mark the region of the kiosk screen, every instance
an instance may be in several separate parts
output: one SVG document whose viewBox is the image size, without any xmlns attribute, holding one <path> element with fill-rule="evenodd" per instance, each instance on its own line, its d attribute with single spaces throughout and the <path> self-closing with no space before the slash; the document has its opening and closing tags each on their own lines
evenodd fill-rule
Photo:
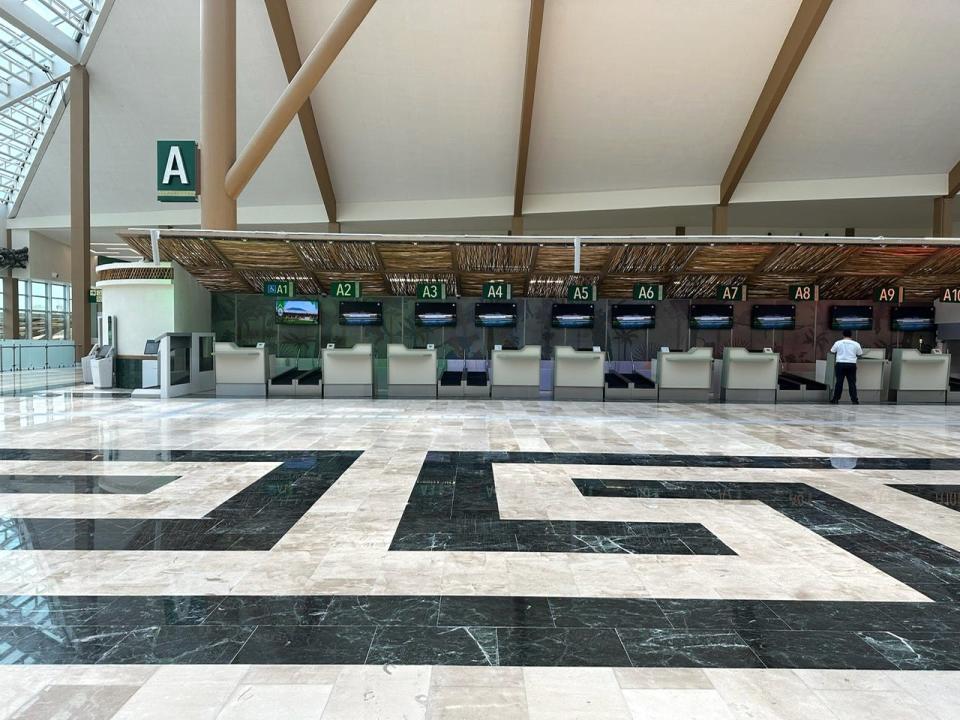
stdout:
<svg viewBox="0 0 960 720">
<path fill-rule="evenodd" d="M 751 315 L 751 328 L 762 330 L 794 330 L 796 325 L 796 305 L 753 305 Z"/>
<path fill-rule="evenodd" d="M 516 327 L 517 323 L 517 305 L 514 303 L 478 303 L 475 307 L 475 327 Z"/>
<path fill-rule="evenodd" d="M 345 326 L 382 326 L 383 320 L 382 303 L 365 301 L 341 301 L 339 307 L 339 324 Z"/>
<path fill-rule="evenodd" d="M 731 329 L 733 325 L 733 305 L 706 305 L 692 304 L 689 309 L 689 328 L 694 329 Z"/>
<path fill-rule="evenodd" d="M 285 299 L 276 301 L 276 320 L 277 324 L 294 325 L 314 325 L 319 324 L 319 309 L 317 301 Z"/>
<path fill-rule="evenodd" d="M 830 326 L 832 330 L 842 330 L 846 329 L 855 330 L 870 330 L 873 326 L 873 310 L 872 306 L 841 306 L 835 305 L 830 307 Z"/>
<path fill-rule="evenodd" d="M 611 308 L 611 326 L 616 329 L 632 330 L 637 329 L 651 329 L 655 327 L 656 306 L 643 304 L 614 304 Z"/>
<path fill-rule="evenodd" d="M 552 306 L 551 317 L 551 325 L 555 328 L 571 329 L 584 328 L 592 328 L 594 321 L 594 304 L 564 304 L 556 303 Z"/>
<path fill-rule="evenodd" d="M 457 307 L 455 303 L 416 302 L 415 307 L 415 325 L 425 327 L 449 327 L 456 326 L 457 322 Z"/>
<path fill-rule="evenodd" d="M 935 331 L 934 306 L 899 306 L 891 308 L 890 325 L 892 331 L 912 332 Z"/>
</svg>

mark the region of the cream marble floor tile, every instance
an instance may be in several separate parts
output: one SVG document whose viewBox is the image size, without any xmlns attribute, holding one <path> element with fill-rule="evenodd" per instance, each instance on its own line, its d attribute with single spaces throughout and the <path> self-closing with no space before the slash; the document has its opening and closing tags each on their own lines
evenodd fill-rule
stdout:
<svg viewBox="0 0 960 720">
<path fill-rule="evenodd" d="M 733 720 L 738 717 L 752 717 L 749 715 L 735 715 L 728 707 L 718 692 L 711 689 L 632 689 L 623 691 L 623 696 L 634 720 Z"/>
<path fill-rule="evenodd" d="M 529 720 L 602 720 L 631 719 L 622 691 L 612 670 L 607 668 L 553 668 L 525 667 L 523 671 L 525 684 Z"/>
<path fill-rule="evenodd" d="M 261 720 L 272 717 L 283 718 L 287 720 L 313 720 L 320 717 L 332 689 L 330 685 L 300 684 L 285 684 L 275 685 L 274 684 L 242 684 L 237 687 L 217 716 L 217 720 Z"/>
<path fill-rule="evenodd" d="M 344 667 L 322 713 L 322 720 L 378 720 L 389 717 L 414 720 L 426 717 L 430 680 L 431 668 L 420 666 L 386 666 Z"/>
</svg>

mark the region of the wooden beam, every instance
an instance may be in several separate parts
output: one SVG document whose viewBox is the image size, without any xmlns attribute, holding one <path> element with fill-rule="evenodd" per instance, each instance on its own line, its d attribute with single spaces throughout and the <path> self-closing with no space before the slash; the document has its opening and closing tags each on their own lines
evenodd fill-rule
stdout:
<svg viewBox="0 0 960 720">
<path fill-rule="evenodd" d="M 722 180 L 720 190 L 720 205 L 728 205 L 779 105 L 789 86 L 830 5 L 832 0 L 803 0 L 784 41 Z"/>
<path fill-rule="evenodd" d="M 309 96 L 297 113 L 310 160 L 329 222 L 337 223 L 337 206 L 332 182 L 322 145 L 311 100 Z M 301 61 L 287 0 L 264 0 L 288 83 L 292 81 L 301 66 Z"/>
<path fill-rule="evenodd" d="M 932 237 L 951 237 L 953 234 L 952 221 L 952 199 L 948 197 L 936 197 L 933 202 L 933 212 Z"/>
<path fill-rule="evenodd" d="M 515 220 L 519 219 L 522 215 L 529 147 L 537 74 L 544 7 L 544 0 L 531 0 L 529 18 L 520 126 L 515 186 L 513 215 Z"/>
<path fill-rule="evenodd" d="M 91 344 L 91 313 L 89 301 L 89 291 L 91 284 L 90 156 L 90 130 L 89 75 L 86 66 L 74 65 L 70 72 L 71 95 L 69 125 L 70 256 L 72 312 L 71 318 L 72 332 L 77 361 L 86 354 Z"/>
<path fill-rule="evenodd" d="M 947 198 L 954 198 L 960 191 L 960 161 L 950 170 L 948 177 L 948 189 Z"/>
<path fill-rule="evenodd" d="M 712 207 L 712 235 L 726 235 L 728 231 L 728 205 L 720 205 Z"/>
</svg>

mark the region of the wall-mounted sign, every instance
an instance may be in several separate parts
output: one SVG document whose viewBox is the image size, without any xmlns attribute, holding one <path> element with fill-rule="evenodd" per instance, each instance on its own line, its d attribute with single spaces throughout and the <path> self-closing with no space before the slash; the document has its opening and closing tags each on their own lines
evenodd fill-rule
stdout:
<svg viewBox="0 0 960 720">
<path fill-rule="evenodd" d="M 94 288 L 90 288 L 88 294 L 88 303 L 93 304 L 102 302 L 102 289 Z"/>
<path fill-rule="evenodd" d="M 797 302 L 812 302 L 819 301 L 819 286 L 815 284 L 805 284 L 801 285 L 793 285 L 789 286 L 789 296 L 792 301 Z"/>
<path fill-rule="evenodd" d="M 874 302 L 902 304 L 904 295 L 903 287 L 891 285 L 887 285 L 876 288 L 874 292 Z"/>
<path fill-rule="evenodd" d="M 568 286 L 567 297 L 570 302 L 577 302 L 582 301 L 591 302 L 596 300 L 597 296 L 596 286 L 591 284 L 576 284 Z"/>
<path fill-rule="evenodd" d="M 199 194 L 197 152 L 197 142 L 192 140 L 157 140 L 157 199 L 162 202 L 196 202 Z"/>
<path fill-rule="evenodd" d="M 295 293 L 294 281 L 290 280 L 271 280 L 263 282 L 263 294 L 267 296 L 280 297 L 292 297 Z"/>
<path fill-rule="evenodd" d="M 633 289 L 633 300 L 652 302 L 650 301 L 659 301 L 664 299 L 664 289 L 662 284 L 636 283 Z"/>
<path fill-rule="evenodd" d="M 716 296 L 718 300 L 730 302 L 735 301 L 747 301 L 747 285 L 724 285 L 722 284 L 717 287 Z"/>
<path fill-rule="evenodd" d="M 945 288 L 941 291 L 938 300 L 943 303 L 960 303 L 960 287 L 953 287 L 951 288 Z"/>
<path fill-rule="evenodd" d="M 416 295 L 417 299 L 426 300 L 440 300 L 446 298 L 446 292 L 445 283 L 441 281 L 435 281 L 431 282 L 425 282 L 417 283 L 416 288 Z"/>
<path fill-rule="evenodd" d="M 359 280 L 351 281 L 337 281 L 332 283 L 330 287 L 330 296 L 340 299 L 358 299 L 361 295 L 361 284 Z"/>
<path fill-rule="evenodd" d="M 492 281 L 483 283 L 482 292 L 482 298 L 486 300 L 493 300 L 495 301 L 512 299 L 512 284 L 500 281 Z"/>
</svg>

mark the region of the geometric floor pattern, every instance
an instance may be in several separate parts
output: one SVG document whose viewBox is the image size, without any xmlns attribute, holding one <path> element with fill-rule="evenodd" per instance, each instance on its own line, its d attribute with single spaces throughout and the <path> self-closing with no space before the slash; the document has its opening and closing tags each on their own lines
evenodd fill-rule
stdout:
<svg viewBox="0 0 960 720">
<path fill-rule="evenodd" d="M 149 401 L 48 393 L 0 400 L 0 712 L 1 717 L 257 717 L 740 718 L 955 718 L 960 698 L 960 412 L 951 407 L 666 405 L 473 401 Z"/>
</svg>

